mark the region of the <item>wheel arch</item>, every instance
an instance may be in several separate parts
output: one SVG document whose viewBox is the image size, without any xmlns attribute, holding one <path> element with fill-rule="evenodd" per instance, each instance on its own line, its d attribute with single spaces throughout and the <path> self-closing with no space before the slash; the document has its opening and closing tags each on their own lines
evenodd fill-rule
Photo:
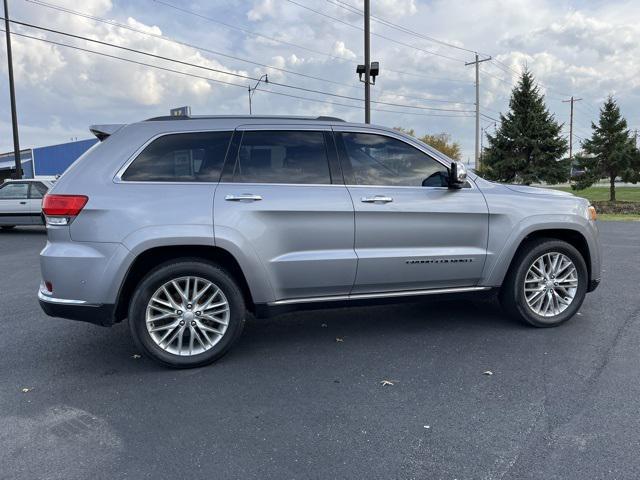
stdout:
<svg viewBox="0 0 640 480">
<path fill-rule="evenodd" d="M 253 311 L 255 305 L 251 290 L 238 260 L 228 251 L 217 246 L 197 245 L 172 245 L 168 246 L 159 246 L 150 248 L 138 254 L 132 262 L 125 276 L 118 293 L 115 309 L 115 321 L 121 321 L 127 317 L 128 307 L 136 287 L 148 272 L 155 267 L 170 260 L 187 259 L 200 259 L 218 264 L 224 268 L 234 277 L 242 291 L 248 310 Z"/>
<path fill-rule="evenodd" d="M 502 253 L 488 277 L 487 284 L 497 286 L 502 285 L 505 277 L 512 267 L 514 261 L 522 250 L 533 240 L 544 238 L 560 240 L 567 242 L 578 250 L 582 256 L 587 267 L 588 278 L 592 280 L 592 252 L 586 235 L 576 226 L 568 225 L 566 226 L 538 227 L 521 233 L 520 237 L 512 243 L 513 247 Z"/>
</svg>

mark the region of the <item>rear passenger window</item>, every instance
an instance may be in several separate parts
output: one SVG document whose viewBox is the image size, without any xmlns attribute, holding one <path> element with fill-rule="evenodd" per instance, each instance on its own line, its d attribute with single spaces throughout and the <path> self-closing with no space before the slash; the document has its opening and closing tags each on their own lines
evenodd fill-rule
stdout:
<svg viewBox="0 0 640 480">
<path fill-rule="evenodd" d="M 31 199 L 41 199 L 46 193 L 48 189 L 45 185 L 39 182 L 33 182 L 35 183 L 31 183 L 30 196 Z"/>
<path fill-rule="evenodd" d="M 233 171 L 232 181 L 246 183 L 278 183 L 301 184 L 330 184 L 331 180 L 328 161 L 323 132 L 315 131 L 248 131 L 243 133 L 242 139 Z"/>
<path fill-rule="evenodd" d="M 139 154 L 123 175 L 122 179 L 126 181 L 154 181 L 177 182 L 218 182 L 232 132 L 202 132 L 165 135 L 153 141 Z"/>
</svg>

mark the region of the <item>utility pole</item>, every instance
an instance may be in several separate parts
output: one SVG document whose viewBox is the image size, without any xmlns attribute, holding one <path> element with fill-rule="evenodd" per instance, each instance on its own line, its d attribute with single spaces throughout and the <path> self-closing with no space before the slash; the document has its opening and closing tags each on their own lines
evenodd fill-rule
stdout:
<svg viewBox="0 0 640 480">
<path fill-rule="evenodd" d="M 485 131 L 484 127 L 481 127 L 480 142 L 480 153 L 479 157 L 480 159 L 480 163 L 482 163 L 483 150 L 484 150 L 483 146 L 483 142 Z"/>
<path fill-rule="evenodd" d="M 480 121 L 479 76 L 479 63 L 491 60 L 490 56 L 481 60 L 476 52 L 475 57 L 475 61 L 465 63 L 466 66 L 475 65 L 475 80 L 476 102 L 475 101 L 476 109 L 475 134 L 475 166 L 476 170 L 480 169 Z"/>
<path fill-rule="evenodd" d="M 10 26 L 8 6 L 8 0 L 4 0 L 4 9 L 5 25 L 7 57 L 8 65 L 8 70 L 12 123 L 14 150 L 15 170 L 16 168 L 15 178 L 19 179 L 22 178 L 22 168 L 20 154 L 17 114 L 16 108 L 15 93 L 12 58 L 12 54 L 10 32 Z"/>
<path fill-rule="evenodd" d="M 364 0 L 364 44 L 365 66 L 365 78 L 364 82 L 365 86 L 365 123 L 369 125 L 371 120 L 370 115 L 370 42 L 370 0 Z"/>
<path fill-rule="evenodd" d="M 574 107 L 574 103 L 583 99 L 579 98 L 575 98 L 571 95 L 570 99 L 561 101 L 564 103 L 570 103 L 570 122 L 569 145 L 569 160 L 571 161 L 573 157 L 573 151 L 572 147 L 573 141 L 573 125 Z"/>
</svg>

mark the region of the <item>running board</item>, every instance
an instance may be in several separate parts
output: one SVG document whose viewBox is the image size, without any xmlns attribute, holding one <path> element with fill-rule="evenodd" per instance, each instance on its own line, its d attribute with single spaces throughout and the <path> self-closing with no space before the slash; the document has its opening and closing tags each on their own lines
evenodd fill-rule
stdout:
<svg viewBox="0 0 640 480">
<path fill-rule="evenodd" d="M 492 287 L 457 287 L 453 288 L 431 289 L 388 292 L 357 294 L 343 295 L 316 297 L 288 299 L 280 300 L 268 303 L 269 306 L 286 305 L 307 303 L 322 302 L 345 301 L 354 300 L 371 299 L 401 297 L 430 295 L 443 294 L 463 293 L 490 290 Z"/>
</svg>

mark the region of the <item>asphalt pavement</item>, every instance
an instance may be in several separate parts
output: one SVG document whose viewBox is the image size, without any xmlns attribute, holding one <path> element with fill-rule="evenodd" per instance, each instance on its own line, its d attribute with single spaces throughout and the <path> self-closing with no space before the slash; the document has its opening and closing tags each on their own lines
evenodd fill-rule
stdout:
<svg viewBox="0 0 640 480">
<path fill-rule="evenodd" d="M 556 329 L 533 329 L 508 319 L 492 301 L 469 299 L 432 300 L 409 304 L 287 314 L 267 320 L 250 320 L 237 346 L 217 364 L 187 371 L 168 370 L 137 354 L 125 323 L 109 329 L 44 316 L 35 297 L 39 281 L 38 253 L 46 241 L 42 228 L 26 228 L 0 234 L 0 479 L 308 479 L 538 479 L 640 479 L 640 223 L 600 223 L 604 255 L 603 284 L 586 299 L 577 317 Z"/>
</svg>

